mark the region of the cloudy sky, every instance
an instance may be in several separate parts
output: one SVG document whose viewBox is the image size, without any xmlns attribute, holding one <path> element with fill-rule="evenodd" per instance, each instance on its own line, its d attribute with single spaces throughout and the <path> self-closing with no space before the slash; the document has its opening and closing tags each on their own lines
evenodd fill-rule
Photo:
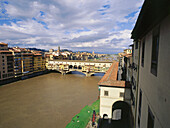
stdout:
<svg viewBox="0 0 170 128">
<path fill-rule="evenodd" d="M 120 52 L 131 44 L 132 40 L 130 39 L 131 33 L 140 10 L 144 0 L 36 0 L 0 0 L 0 42 L 8 43 L 10 47 L 16 46 L 23 47 L 33 47 L 45 49 L 57 49 L 58 45 L 62 49 L 66 48 L 75 51 L 93 51 L 103 53 L 115 53 Z"/>
</svg>

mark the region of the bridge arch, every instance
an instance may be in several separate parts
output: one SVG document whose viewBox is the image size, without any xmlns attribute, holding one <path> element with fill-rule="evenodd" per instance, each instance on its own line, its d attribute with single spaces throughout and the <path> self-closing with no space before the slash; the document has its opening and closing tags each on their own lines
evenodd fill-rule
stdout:
<svg viewBox="0 0 170 128">
<path fill-rule="evenodd" d="M 82 69 L 82 66 L 80 64 L 77 69 Z"/>
<path fill-rule="evenodd" d="M 73 65 L 75 66 L 72 68 L 77 69 L 77 65 Z"/>
<path fill-rule="evenodd" d="M 69 65 L 69 69 L 72 69 L 74 67 L 71 65 Z"/>
<path fill-rule="evenodd" d="M 90 76 L 104 76 L 105 73 L 103 72 L 95 72 L 90 74 L 92 75 Z"/>
<path fill-rule="evenodd" d="M 113 103 L 112 108 L 112 119 L 115 119 L 115 117 L 114 117 L 116 112 L 119 112 L 120 116 L 120 119 L 118 118 L 120 120 L 126 119 L 131 113 L 130 105 L 126 102 L 124 101 L 115 101 L 117 102 Z"/>
<path fill-rule="evenodd" d="M 108 119 L 108 115 L 107 114 L 103 114 L 103 119 Z"/>
<path fill-rule="evenodd" d="M 66 73 L 71 73 L 75 74 L 86 75 L 86 74 L 80 71 L 74 70 L 76 71 L 69 71 Z"/>
</svg>

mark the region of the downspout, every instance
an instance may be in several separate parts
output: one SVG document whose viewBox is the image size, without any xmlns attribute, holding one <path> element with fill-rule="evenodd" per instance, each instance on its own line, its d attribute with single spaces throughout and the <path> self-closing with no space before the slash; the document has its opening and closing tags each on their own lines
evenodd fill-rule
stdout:
<svg viewBox="0 0 170 128">
<path fill-rule="evenodd" d="M 136 105 L 135 110 L 135 120 L 134 118 L 135 122 L 134 128 L 136 127 L 137 117 L 136 119 L 137 111 L 137 105 L 138 101 L 137 103 L 138 99 L 138 94 L 139 80 L 139 75 L 140 61 L 140 52 L 141 46 L 140 48 L 141 44 L 140 46 L 141 42 L 141 40 L 138 40 L 138 50 L 139 48 L 138 53 L 138 60 L 137 73 L 137 79 L 136 92 L 136 96 L 135 107 Z"/>
</svg>

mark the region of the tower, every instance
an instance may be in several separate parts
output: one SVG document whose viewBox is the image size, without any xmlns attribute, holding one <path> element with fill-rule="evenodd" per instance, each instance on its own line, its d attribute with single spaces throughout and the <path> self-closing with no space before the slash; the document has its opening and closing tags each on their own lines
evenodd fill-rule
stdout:
<svg viewBox="0 0 170 128">
<path fill-rule="evenodd" d="M 60 53 L 60 46 L 58 46 L 58 50 Z"/>
</svg>

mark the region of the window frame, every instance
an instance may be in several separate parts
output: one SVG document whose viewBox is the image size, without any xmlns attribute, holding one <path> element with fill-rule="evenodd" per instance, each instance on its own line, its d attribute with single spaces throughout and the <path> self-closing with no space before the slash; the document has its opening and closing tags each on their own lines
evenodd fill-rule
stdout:
<svg viewBox="0 0 170 128">
<path fill-rule="evenodd" d="M 140 128 L 140 123 L 141 115 L 142 101 L 142 90 L 140 88 L 139 98 L 138 111 L 138 127 Z"/>
<path fill-rule="evenodd" d="M 104 90 L 104 96 L 109 96 L 109 91 Z"/>
<path fill-rule="evenodd" d="M 145 53 L 145 39 L 143 39 L 142 44 L 142 51 L 141 62 L 141 66 L 144 67 L 144 63 Z"/>
<path fill-rule="evenodd" d="M 156 27 L 153 31 L 152 36 L 152 46 L 151 61 L 151 73 L 156 76 L 157 76 L 158 67 L 158 63 L 159 49 L 160 35 L 160 26 Z"/>
<path fill-rule="evenodd" d="M 124 97 L 124 92 L 120 92 L 119 95 L 119 97 Z"/>
<path fill-rule="evenodd" d="M 154 124 L 155 120 L 154 122 L 155 118 L 149 106 L 148 107 L 148 114 L 147 127 L 148 128 L 154 128 Z M 153 122 L 153 125 L 151 124 L 148 123 L 152 123 L 152 122 L 149 121 L 154 121 Z M 150 117 L 152 118 L 149 118 Z M 152 120 L 150 120 L 150 119 L 151 119 Z M 151 127 L 151 126 L 152 126 L 153 127 Z"/>
<path fill-rule="evenodd" d="M 138 49 L 138 46 L 139 42 L 137 40 L 135 43 L 135 49 Z"/>
</svg>

